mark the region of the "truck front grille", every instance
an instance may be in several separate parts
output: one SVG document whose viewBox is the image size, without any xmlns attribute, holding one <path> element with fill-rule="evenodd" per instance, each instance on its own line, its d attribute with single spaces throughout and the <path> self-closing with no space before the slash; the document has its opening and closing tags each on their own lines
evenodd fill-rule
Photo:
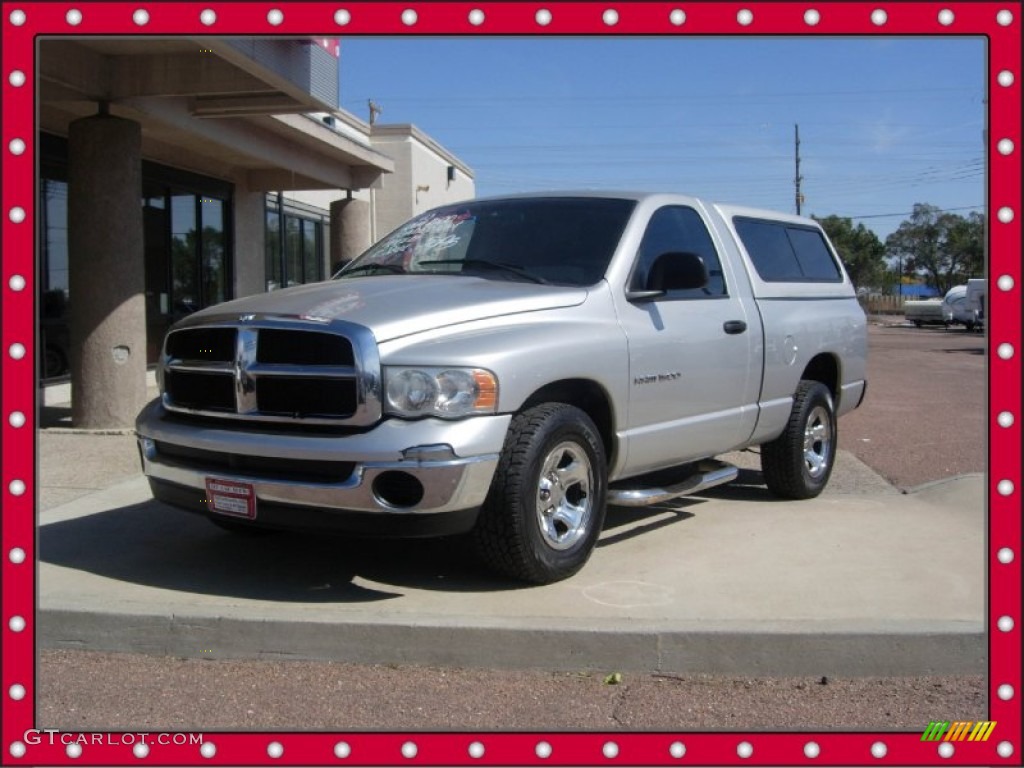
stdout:
<svg viewBox="0 0 1024 768">
<path fill-rule="evenodd" d="M 350 478 L 355 466 L 353 462 L 295 459 L 272 457 L 249 456 L 195 448 L 157 441 L 155 447 L 158 454 L 164 461 L 175 465 L 214 473 L 218 471 L 271 480 L 281 480 L 303 482 L 340 483 Z"/>
<path fill-rule="evenodd" d="M 162 363 L 164 407 L 180 414 L 239 419 L 361 426 L 369 425 L 380 418 L 379 373 L 375 343 L 368 330 L 346 323 L 316 324 L 295 320 L 272 319 L 249 323 L 244 321 L 172 330 L 166 339 Z"/>
</svg>

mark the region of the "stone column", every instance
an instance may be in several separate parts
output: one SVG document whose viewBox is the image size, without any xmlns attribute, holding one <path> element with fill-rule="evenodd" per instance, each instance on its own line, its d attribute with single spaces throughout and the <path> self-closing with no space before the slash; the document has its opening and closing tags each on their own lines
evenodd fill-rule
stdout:
<svg viewBox="0 0 1024 768">
<path fill-rule="evenodd" d="M 351 198 L 333 201 L 330 206 L 330 272 L 334 271 L 339 262 L 347 262 L 358 256 L 371 245 L 370 222 L 370 202 Z"/>
<path fill-rule="evenodd" d="M 266 192 L 259 190 L 251 190 L 242 183 L 236 183 L 233 196 L 234 216 L 234 249 L 233 253 L 234 299 L 266 291 L 266 242 L 265 238 L 266 222 L 265 204 Z"/>
<path fill-rule="evenodd" d="M 72 423 L 79 428 L 130 428 L 146 400 L 146 332 L 143 225 L 141 203 L 141 127 L 133 121 L 102 114 L 73 121 L 69 128 L 68 230 L 69 248 L 69 316 L 71 349 Z"/>
</svg>

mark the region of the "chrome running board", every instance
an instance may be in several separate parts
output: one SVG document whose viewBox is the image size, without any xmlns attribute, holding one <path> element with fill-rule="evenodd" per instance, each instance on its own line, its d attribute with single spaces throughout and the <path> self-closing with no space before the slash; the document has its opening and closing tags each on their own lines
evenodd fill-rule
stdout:
<svg viewBox="0 0 1024 768">
<path fill-rule="evenodd" d="M 738 475 L 738 468 L 728 463 L 712 459 L 697 462 L 694 473 L 680 482 L 664 487 L 639 487 L 635 485 L 643 478 L 633 478 L 622 483 L 634 483 L 633 487 L 609 487 L 607 499 L 609 505 L 633 507 L 649 505 L 700 492 L 713 487 L 733 481 Z"/>
</svg>

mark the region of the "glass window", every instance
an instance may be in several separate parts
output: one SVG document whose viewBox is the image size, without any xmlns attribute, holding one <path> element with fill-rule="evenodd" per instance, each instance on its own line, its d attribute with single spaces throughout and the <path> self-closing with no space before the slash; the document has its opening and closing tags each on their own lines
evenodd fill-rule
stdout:
<svg viewBox="0 0 1024 768">
<path fill-rule="evenodd" d="M 200 309 L 197 274 L 198 270 L 196 221 L 196 196 L 189 194 L 176 194 L 171 196 L 171 231 L 172 301 L 171 314 L 175 319 Z"/>
<path fill-rule="evenodd" d="M 297 217 L 285 215 L 285 271 L 286 285 L 290 286 L 302 284 L 303 274 L 301 220 Z"/>
<path fill-rule="evenodd" d="M 228 295 L 228 279 L 224 243 L 224 201 L 204 196 L 201 200 L 201 214 L 202 230 L 201 243 L 203 287 L 203 304 L 207 306 L 225 301 Z"/>
<path fill-rule="evenodd" d="M 841 274 L 835 262 L 821 233 L 814 229 L 789 226 L 787 232 L 801 270 L 804 280 L 817 281 L 841 281 Z"/>
<path fill-rule="evenodd" d="M 311 220 L 303 219 L 303 247 L 304 269 L 304 282 L 315 282 L 319 280 L 321 274 L 317 232 L 318 224 Z"/>
<path fill-rule="evenodd" d="M 760 277 L 767 282 L 838 282 L 843 278 L 820 233 L 815 229 L 792 224 L 743 218 L 736 218 L 733 223 Z"/>
<path fill-rule="evenodd" d="M 266 290 L 271 291 L 283 286 L 281 255 L 281 216 L 277 210 L 267 209 L 266 215 L 265 251 L 266 255 Z"/>
<path fill-rule="evenodd" d="M 672 298 L 702 298 L 727 296 L 727 290 L 720 260 L 710 235 L 700 216 L 694 209 L 681 206 L 668 206 L 660 209 L 651 217 L 639 250 L 631 286 L 631 290 L 643 290 L 651 267 L 660 255 L 670 252 L 684 252 L 696 254 L 702 258 L 708 273 L 708 282 L 703 288 L 672 292 Z"/>
<path fill-rule="evenodd" d="M 42 209 L 43 219 L 43 249 L 45 265 L 44 288 L 47 293 L 62 293 L 65 301 L 68 297 L 69 291 L 67 218 L 68 184 L 64 181 L 47 179 L 41 179 L 41 191 L 45 201 Z"/>
</svg>

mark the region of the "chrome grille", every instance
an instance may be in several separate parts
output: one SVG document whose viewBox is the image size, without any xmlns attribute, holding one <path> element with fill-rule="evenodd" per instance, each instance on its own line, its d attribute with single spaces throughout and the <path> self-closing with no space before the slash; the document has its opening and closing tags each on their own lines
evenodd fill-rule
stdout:
<svg viewBox="0 0 1024 768">
<path fill-rule="evenodd" d="M 210 417 L 360 426 L 374 423 L 380 418 L 379 367 L 375 341 L 367 329 L 344 322 L 321 322 L 244 316 L 234 322 L 214 321 L 207 325 L 186 326 L 168 333 L 162 361 L 163 404 L 169 411 Z"/>
</svg>

